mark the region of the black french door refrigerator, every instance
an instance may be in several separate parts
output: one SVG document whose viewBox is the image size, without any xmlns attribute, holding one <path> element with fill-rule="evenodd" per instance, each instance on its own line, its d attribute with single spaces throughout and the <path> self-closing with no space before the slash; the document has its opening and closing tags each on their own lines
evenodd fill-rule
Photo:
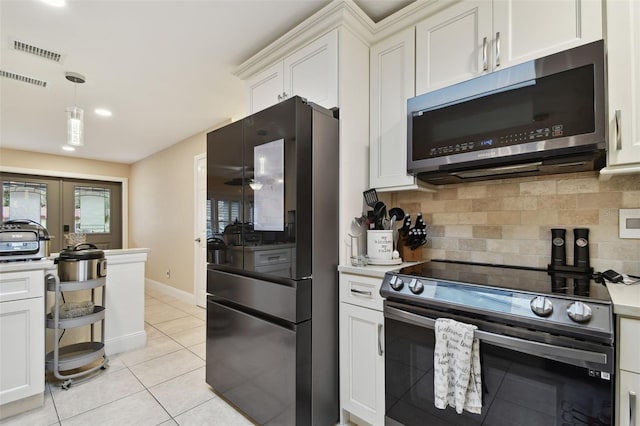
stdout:
<svg viewBox="0 0 640 426">
<path fill-rule="evenodd" d="M 333 112 L 294 97 L 210 133 L 207 137 L 207 193 L 212 244 L 218 252 L 216 256 L 208 256 L 207 293 L 206 381 L 215 391 L 258 424 L 279 425 L 334 425 L 339 420 L 337 267 L 338 259 L 338 121 Z"/>
</svg>

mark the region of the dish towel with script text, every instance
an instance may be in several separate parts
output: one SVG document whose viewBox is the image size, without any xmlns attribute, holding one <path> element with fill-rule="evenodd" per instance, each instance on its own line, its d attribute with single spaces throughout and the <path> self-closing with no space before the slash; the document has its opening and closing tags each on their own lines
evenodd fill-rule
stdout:
<svg viewBox="0 0 640 426">
<path fill-rule="evenodd" d="M 434 403 L 437 408 L 444 409 L 449 405 L 455 408 L 457 413 L 461 414 L 463 409 L 476 414 L 480 414 L 482 407 L 482 390 L 479 348 L 479 340 L 473 336 L 477 326 L 459 322 L 451 319 L 439 318 L 435 324 L 435 334 L 436 340 L 434 354 Z"/>
</svg>

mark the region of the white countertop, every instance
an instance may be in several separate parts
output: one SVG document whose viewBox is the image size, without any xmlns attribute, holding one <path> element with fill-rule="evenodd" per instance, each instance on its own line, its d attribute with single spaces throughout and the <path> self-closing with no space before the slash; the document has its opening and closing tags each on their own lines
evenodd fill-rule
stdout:
<svg viewBox="0 0 640 426">
<path fill-rule="evenodd" d="M 47 269 L 54 269 L 58 268 L 54 264 L 53 259 L 49 258 L 38 260 L 14 261 L 0 262 L 0 273 L 9 272 L 14 272 L 34 270 Z"/>
<path fill-rule="evenodd" d="M 620 315 L 638 318 L 640 319 L 640 284 L 627 285 L 623 284 L 607 283 L 607 287 L 613 303 L 615 314 Z"/>
<path fill-rule="evenodd" d="M 341 272 L 372 277 L 377 278 L 383 278 L 386 272 L 417 264 L 422 262 L 402 262 L 401 264 L 395 265 L 369 265 L 362 267 L 357 267 L 350 265 L 338 265 L 338 271 Z"/>
</svg>

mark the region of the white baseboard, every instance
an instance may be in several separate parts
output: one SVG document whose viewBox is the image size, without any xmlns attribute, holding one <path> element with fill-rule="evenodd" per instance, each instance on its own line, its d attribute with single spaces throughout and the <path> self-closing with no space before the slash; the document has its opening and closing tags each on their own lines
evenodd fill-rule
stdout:
<svg viewBox="0 0 640 426">
<path fill-rule="evenodd" d="M 142 331 L 126 335 L 111 339 L 105 339 L 105 353 L 108 355 L 114 355 L 118 353 L 125 352 L 146 346 L 147 338 L 146 331 L 142 330 Z"/>
<path fill-rule="evenodd" d="M 186 303 L 195 305 L 195 298 L 194 294 L 183 291 L 171 286 L 149 279 L 145 277 L 145 288 L 155 290 L 171 296 L 176 298 Z"/>
</svg>

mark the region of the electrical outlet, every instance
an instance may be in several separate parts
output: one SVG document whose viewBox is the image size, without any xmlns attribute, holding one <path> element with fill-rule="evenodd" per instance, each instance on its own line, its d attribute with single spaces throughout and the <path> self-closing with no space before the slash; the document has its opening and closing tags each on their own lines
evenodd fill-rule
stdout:
<svg viewBox="0 0 640 426">
<path fill-rule="evenodd" d="M 170 279 L 171 277 L 171 270 L 169 269 L 167 269 L 165 275 L 166 273 L 166 277 Z"/>
</svg>

